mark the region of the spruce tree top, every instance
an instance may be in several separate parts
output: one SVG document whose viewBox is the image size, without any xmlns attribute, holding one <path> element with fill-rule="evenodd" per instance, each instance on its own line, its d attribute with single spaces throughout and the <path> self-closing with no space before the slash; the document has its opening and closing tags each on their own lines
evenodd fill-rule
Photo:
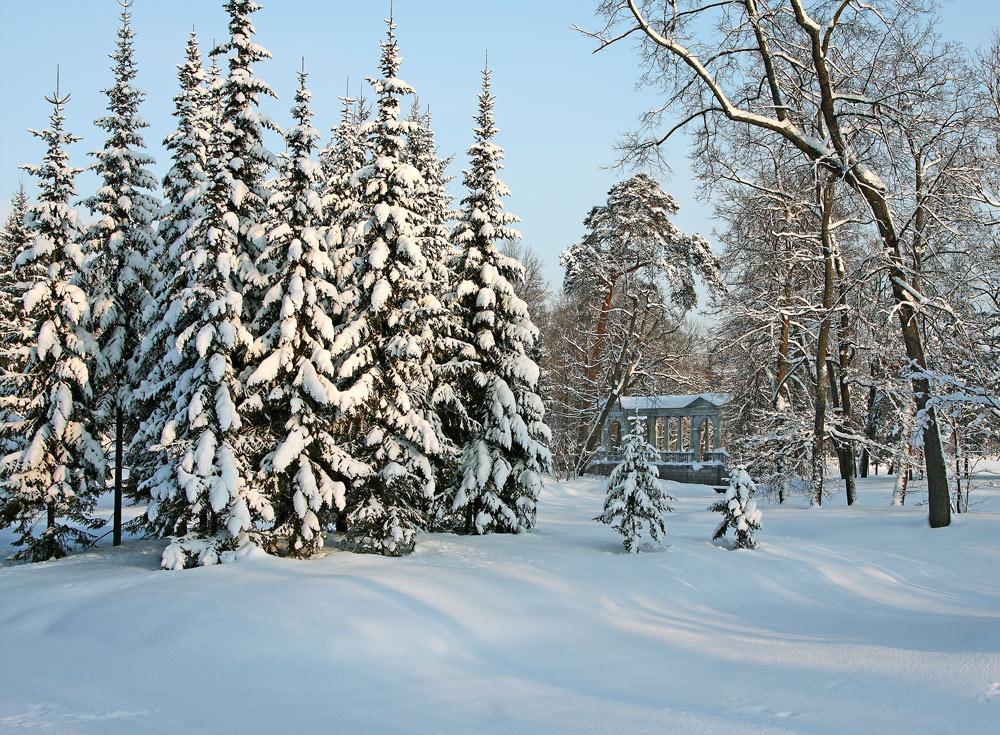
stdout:
<svg viewBox="0 0 1000 735">
<path fill-rule="evenodd" d="M 222 83 L 221 94 L 223 102 L 222 124 L 227 130 L 228 167 L 234 179 L 247 187 L 249 197 L 240 197 L 245 206 L 262 213 L 269 194 L 265 186 L 266 172 L 277 163 L 275 157 L 263 144 L 263 129 L 267 128 L 280 132 L 279 126 L 258 110 L 260 95 L 278 97 L 267 83 L 253 75 L 253 65 L 272 56 L 269 51 L 251 40 L 256 30 L 250 18 L 251 14 L 260 10 L 262 6 L 250 0 L 228 0 L 223 7 L 230 15 L 229 29 L 231 40 L 213 50 L 213 55 L 229 54 L 229 75 Z"/>
<path fill-rule="evenodd" d="M 138 223 L 148 226 L 159 205 L 157 200 L 145 192 L 156 190 L 158 183 L 154 176 L 142 167 L 154 164 L 154 159 L 142 151 L 146 147 L 140 131 L 150 125 L 139 116 L 138 109 L 146 95 L 132 84 L 137 74 L 134 58 L 134 34 L 130 28 L 130 2 L 123 4 L 116 51 L 109 56 L 114 62 L 112 70 L 115 79 L 113 86 L 101 91 L 108 96 L 108 115 L 96 120 L 94 124 L 108 133 L 104 149 L 90 154 L 97 159 L 93 168 L 102 177 L 104 185 L 95 196 L 85 201 L 86 206 L 105 217 L 111 217 L 112 221 L 104 223 L 103 228 L 111 231 L 122 226 L 126 219 L 134 220 L 138 214 L 145 212 L 144 222 Z M 116 241 L 107 244 L 113 248 L 120 244 Z"/>
<path fill-rule="evenodd" d="M 189 195 L 192 189 L 202 186 L 205 180 L 206 152 L 209 137 L 210 123 L 209 94 L 205 88 L 206 76 L 201 60 L 196 32 L 192 30 L 186 46 L 185 61 L 177 67 L 180 90 L 174 97 L 175 111 L 171 114 L 177 119 L 177 129 L 166 136 L 164 146 L 171 154 L 173 164 L 163 180 L 164 196 L 168 204 L 170 219 L 178 219 L 178 212 L 193 207 Z"/>
<path fill-rule="evenodd" d="M 412 125 L 399 119 L 400 95 L 413 94 L 413 89 L 397 76 L 401 62 L 394 33 L 396 25 L 389 19 L 387 39 L 381 42 L 382 51 L 380 63 L 383 79 L 368 78 L 378 96 L 376 119 L 362 127 L 373 155 L 372 163 L 357 173 L 354 179 L 362 188 L 363 223 L 357 235 L 365 242 L 365 252 L 359 255 L 359 280 L 365 311 L 384 319 L 392 310 L 401 309 L 414 317 L 420 309 L 438 313 L 442 307 L 430 288 L 433 278 L 428 262 L 419 245 L 419 229 L 425 222 L 419 213 L 418 195 L 424 183 L 418 169 L 405 161 L 403 137 Z M 389 350 L 396 350 L 399 343 L 397 334 L 390 341 Z M 402 350 L 411 353 L 416 344 Z"/>
<path fill-rule="evenodd" d="M 490 73 L 487 67 L 483 72 L 483 86 L 478 98 L 479 109 L 476 116 L 475 141 L 469 149 L 470 169 L 463 171 L 467 194 L 462 200 L 462 210 L 453 232 L 453 240 L 461 249 L 453 264 L 458 280 L 455 295 L 472 341 L 481 353 L 495 352 L 494 347 L 505 353 L 503 364 L 494 365 L 506 379 L 516 373 L 534 391 L 538 375 L 538 367 L 525 356 L 534 344 L 538 331 L 531 321 L 525 303 L 515 294 L 514 285 L 523 279 L 523 268 L 518 261 L 501 253 L 495 244 L 499 240 L 518 240 L 522 235 L 510 225 L 521 220 L 504 209 L 502 198 L 511 193 L 497 174 L 503 167 L 504 150 L 492 141 L 497 132 L 493 114 L 494 97 L 490 90 Z"/>
<path fill-rule="evenodd" d="M 474 119 L 477 125 L 474 129 L 475 141 L 468 151 L 471 167 L 463 172 L 465 185 L 469 193 L 462 200 L 463 209 L 462 216 L 456 227 L 454 238 L 457 244 L 464 245 L 477 237 L 484 241 L 491 241 L 521 239 L 521 233 L 509 226 L 521 220 L 514 215 L 504 211 L 502 198 L 511 194 L 510 190 L 499 178 L 498 173 L 503 167 L 504 150 L 492 141 L 497 132 L 493 111 L 495 97 L 490 90 L 490 72 L 488 67 L 483 69 L 482 91 L 478 96 L 478 112 Z"/>
<path fill-rule="evenodd" d="M 288 129 L 285 134 L 287 160 L 290 165 L 285 166 L 286 186 L 291 192 L 314 192 L 321 175 L 321 168 L 312 158 L 312 153 L 320 137 L 319 132 L 311 125 L 312 113 L 310 107 L 311 93 L 306 86 L 307 73 L 303 70 L 298 73 L 299 85 L 296 92 L 291 113 L 296 124 Z M 293 210 L 289 213 L 294 223 L 309 220 L 320 215 L 320 202 L 317 195 L 308 197 L 309 212 Z"/>
<path fill-rule="evenodd" d="M 17 265 L 30 261 L 51 261 L 55 241 L 61 243 L 66 255 L 73 262 L 74 272 L 82 265 L 83 255 L 78 239 L 78 223 L 76 210 L 70 206 L 70 200 L 76 196 L 75 177 L 82 169 L 70 166 L 67 147 L 82 138 L 63 131 L 64 119 L 63 108 L 71 96 L 60 97 L 57 72 L 56 94 L 45 99 L 53 105 L 53 111 L 50 116 L 50 127 L 44 131 L 28 130 L 47 144 L 47 151 L 41 165 L 25 164 L 20 167 L 38 178 L 39 193 L 35 203 L 29 210 L 27 222 L 36 235 L 34 245 L 17 259 Z M 53 267 L 61 267 L 61 258 L 53 261 Z M 56 280 L 61 274 L 50 272 L 50 276 Z"/>
</svg>

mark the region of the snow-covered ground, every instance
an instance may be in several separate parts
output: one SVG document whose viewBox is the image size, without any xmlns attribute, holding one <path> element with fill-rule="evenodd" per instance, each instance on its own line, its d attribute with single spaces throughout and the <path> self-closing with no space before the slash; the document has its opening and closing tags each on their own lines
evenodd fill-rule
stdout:
<svg viewBox="0 0 1000 735">
<path fill-rule="evenodd" d="M 0 567 L 0 733 L 43 727 L 54 733 L 641 733 L 705 735 L 743 733 L 1000 733 L 1000 490 L 979 489 L 980 510 L 957 517 L 949 529 L 929 530 L 923 508 L 889 509 L 890 479 L 862 480 L 860 507 L 843 508 L 842 494 L 820 509 L 765 506 L 758 550 L 733 552 L 708 541 L 718 517 L 704 510 L 717 496 L 707 486 L 668 485 L 678 500 L 668 523 L 668 546 L 629 557 L 613 530 L 589 520 L 602 509 L 602 479 L 546 484 L 536 532 L 522 537 L 423 535 L 414 554 L 400 560 L 335 551 L 309 563 L 255 556 L 230 565 L 171 572 L 156 569 L 164 542 L 130 541 L 117 550 L 106 546 L 56 562 Z M 10 532 L 0 535 L 0 554 L 10 549 Z"/>
</svg>

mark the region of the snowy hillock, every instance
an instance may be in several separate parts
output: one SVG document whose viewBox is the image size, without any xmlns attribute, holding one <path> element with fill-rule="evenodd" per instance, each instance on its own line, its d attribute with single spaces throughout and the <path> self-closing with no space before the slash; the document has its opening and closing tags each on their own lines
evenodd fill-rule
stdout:
<svg viewBox="0 0 1000 735">
<path fill-rule="evenodd" d="M 1000 556 L 1000 490 L 980 489 L 978 512 L 957 516 L 949 528 L 930 530 L 923 507 L 889 507 L 893 478 L 873 477 L 859 481 L 859 504 L 843 508 L 842 491 L 818 509 L 801 502 L 765 507 L 767 529 L 754 553 L 731 553 L 709 541 L 719 517 L 705 507 L 719 497 L 710 487 L 663 483 L 673 496 L 668 547 L 654 553 L 625 554 L 617 533 L 590 520 L 604 501 L 603 479 L 545 483 L 534 532 L 518 535 L 464 536 L 422 533 L 416 551 L 405 559 L 331 551 L 308 562 L 251 554 L 235 563 L 168 575 L 157 571 L 164 541 L 127 541 L 120 549 L 104 546 L 54 562 L 0 567 L 0 632 L 7 675 L 0 690 L 0 732 L 37 728 L 70 733 L 235 733 L 337 728 L 341 732 L 644 733 L 692 735 L 995 732 L 1000 704 L 1000 587 L 996 583 L 996 561 Z M 9 550 L 14 534 L 0 531 L 0 553 Z"/>
</svg>

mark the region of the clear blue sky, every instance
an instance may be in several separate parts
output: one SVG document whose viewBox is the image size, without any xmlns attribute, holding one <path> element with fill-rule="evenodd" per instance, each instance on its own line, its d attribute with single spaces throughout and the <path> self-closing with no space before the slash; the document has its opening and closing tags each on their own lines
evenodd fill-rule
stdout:
<svg viewBox="0 0 1000 735">
<path fill-rule="evenodd" d="M 456 193 L 469 143 L 484 54 L 488 48 L 501 146 L 508 152 L 505 179 L 512 190 L 507 209 L 521 217 L 524 238 L 548 263 L 547 274 L 555 287 L 559 281 L 558 252 L 583 234 L 582 220 L 591 206 L 601 203 L 619 175 L 604 168 L 614 162 L 613 142 L 620 132 L 632 126 L 638 114 L 656 101 L 649 91 L 635 91 L 635 56 L 627 42 L 592 55 L 593 43 L 569 26 L 594 27 L 594 0 L 395 0 L 395 18 L 403 63 L 401 75 L 431 108 L 437 141 L 443 155 L 453 155 Z M 44 148 L 26 129 L 46 127 L 50 108 L 41 98 L 54 88 L 56 63 L 62 66 L 62 90 L 73 95 L 67 109 L 67 128 L 85 139 L 70 150 L 73 165 L 88 166 L 87 152 L 103 146 L 103 135 L 91 122 L 104 113 L 107 98 L 99 91 L 111 84 L 109 53 L 113 50 L 120 9 L 115 0 L 0 0 L 0 72 L 5 110 L 0 125 L 0 215 L 6 218 L 10 198 L 20 178 L 34 185 L 16 166 L 40 161 Z M 282 125 L 287 123 L 300 60 L 304 56 L 313 95 L 316 126 L 325 133 L 337 120 L 347 77 L 354 91 L 365 76 L 375 75 L 389 0 L 261 0 L 264 8 L 255 15 L 256 41 L 271 51 L 275 59 L 261 63 L 255 71 L 275 89 L 281 99 L 264 103 L 264 111 Z M 154 172 L 160 177 L 167 161 L 159 142 L 172 128 L 172 96 L 176 90 L 176 68 L 193 25 L 204 50 L 225 37 L 227 19 L 220 0 L 135 0 L 133 14 L 140 87 L 148 93 L 142 113 L 151 124 L 144 137 L 158 162 Z M 994 0 L 953 0 L 944 5 L 941 33 L 973 47 L 988 43 L 1000 18 Z M 676 221 L 685 231 L 711 232 L 710 205 L 694 201 L 682 138 L 671 151 L 673 175 L 660 178 L 682 207 Z M 77 180 L 80 195 L 89 194 L 96 181 L 90 173 Z M 271 148 L 281 150 L 281 141 L 273 138 Z"/>
</svg>

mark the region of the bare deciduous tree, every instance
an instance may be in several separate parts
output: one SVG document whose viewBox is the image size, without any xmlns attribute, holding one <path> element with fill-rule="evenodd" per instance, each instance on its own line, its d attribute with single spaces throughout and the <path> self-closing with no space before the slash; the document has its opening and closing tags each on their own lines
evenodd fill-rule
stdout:
<svg viewBox="0 0 1000 735">
<path fill-rule="evenodd" d="M 734 125 L 751 127 L 772 135 L 855 194 L 868 210 L 882 244 L 882 266 L 888 273 L 893 311 L 898 319 L 906 355 L 912 366 L 914 403 L 923 420 L 922 437 L 928 480 L 930 526 L 938 527 L 950 524 L 948 482 L 920 321 L 921 287 L 905 257 L 903 236 L 906 223 L 900 221 L 893 203 L 903 185 L 890 177 L 887 128 L 908 124 L 920 111 L 919 99 L 928 97 L 934 89 L 912 84 L 921 72 L 915 67 L 911 77 L 896 74 L 909 60 L 922 58 L 934 39 L 926 3 L 916 0 L 904 2 L 843 0 L 814 3 L 807 11 L 803 0 L 726 0 L 704 3 L 675 0 L 607 0 L 599 7 L 608 25 L 590 34 L 600 42 L 598 50 L 634 34 L 639 38 L 644 81 L 665 90 L 665 104 L 643 117 L 643 128 L 624 139 L 626 156 L 639 161 L 657 157 L 660 145 L 676 131 L 696 121 L 699 140 L 710 140 L 720 129 Z M 667 114 L 680 120 L 663 134 L 660 129 Z"/>
</svg>

